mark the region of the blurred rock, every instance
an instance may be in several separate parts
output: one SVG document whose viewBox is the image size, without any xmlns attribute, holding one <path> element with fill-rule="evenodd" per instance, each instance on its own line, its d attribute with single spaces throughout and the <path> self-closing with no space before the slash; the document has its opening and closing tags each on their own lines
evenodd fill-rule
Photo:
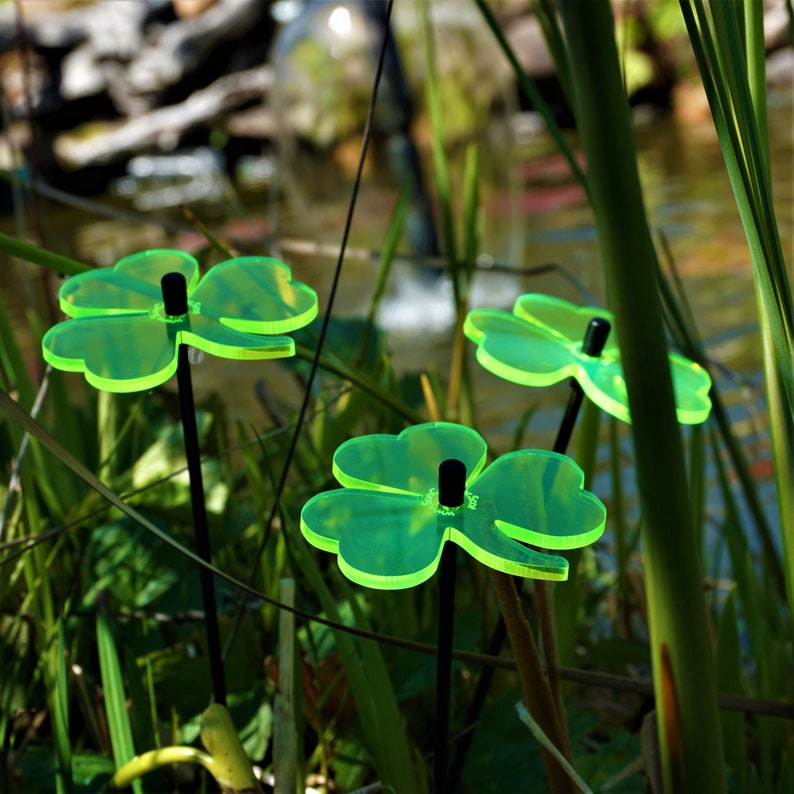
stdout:
<svg viewBox="0 0 794 794">
<path fill-rule="evenodd" d="M 131 108 L 135 113 L 154 107 L 166 89 L 184 79 L 187 74 L 196 70 L 223 44 L 237 40 L 250 31 L 262 17 L 263 8 L 261 0 L 218 0 L 201 14 L 177 20 L 150 33 L 143 47 L 136 53 L 115 85 L 117 99 L 121 105 L 131 103 Z"/>
<path fill-rule="evenodd" d="M 765 4 L 764 21 L 765 45 L 767 52 L 771 52 L 792 44 L 789 12 L 786 6 L 786 0 L 766 0 Z"/>
<path fill-rule="evenodd" d="M 172 0 L 172 4 L 175 14 L 181 18 L 186 18 L 199 15 L 205 11 L 217 1 L 215 0 Z"/>
<path fill-rule="evenodd" d="M 777 88 L 785 87 L 794 85 L 794 50 L 790 47 L 778 50 L 769 56 L 767 62 L 767 82 L 770 87 Z"/>
</svg>

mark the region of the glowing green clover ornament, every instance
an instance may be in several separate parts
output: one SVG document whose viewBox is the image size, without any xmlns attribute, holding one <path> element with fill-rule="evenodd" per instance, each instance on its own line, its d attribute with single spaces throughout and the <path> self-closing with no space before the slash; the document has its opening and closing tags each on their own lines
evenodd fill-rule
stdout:
<svg viewBox="0 0 794 794">
<path fill-rule="evenodd" d="M 61 310 L 72 318 L 49 329 L 42 341 L 44 359 L 58 369 L 83 373 L 90 384 L 109 392 L 141 391 L 163 383 L 176 373 L 181 417 L 190 482 L 196 551 L 208 565 L 212 561 L 187 344 L 217 356 L 234 359 L 268 359 L 294 355 L 294 342 L 290 337 L 276 336 L 306 326 L 317 314 L 317 298 L 313 289 L 290 280 L 291 270 L 278 260 L 262 257 L 235 258 L 214 266 L 200 281 L 197 260 L 177 250 L 150 250 L 127 256 L 114 267 L 73 276 L 62 285 L 59 294 Z M 214 583 L 211 571 L 203 565 L 199 570 L 215 703 L 224 704 L 226 693 Z"/>
<path fill-rule="evenodd" d="M 344 488 L 316 495 L 302 508 L 301 530 L 311 545 L 337 554 L 341 571 L 353 581 L 377 589 L 403 589 L 426 581 L 437 569 L 445 541 L 454 542 L 486 565 L 511 575 L 552 580 L 566 580 L 569 566 L 563 557 L 545 554 L 523 545 L 527 543 L 550 549 L 569 549 L 595 542 L 604 531 L 606 510 L 594 494 L 583 490 L 583 473 L 571 459 L 552 452 L 528 450 L 505 454 L 485 469 L 486 443 L 475 431 L 457 424 L 438 422 L 415 425 L 396 436 L 381 434 L 354 438 L 342 444 L 333 455 L 333 472 Z M 439 464 L 450 459 L 463 462 L 467 474 L 462 507 L 450 508 L 438 504 Z"/>
<path fill-rule="evenodd" d="M 582 352 L 582 342 L 590 318 L 602 318 L 612 323 L 613 315 L 606 310 L 581 307 L 560 299 L 538 294 L 524 294 L 517 299 L 512 313 L 493 309 L 476 309 L 469 312 L 464 323 L 464 333 L 477 347 L 476 356 L 481 365 L 493 373 L 507 380 L 529 386 L 549 386 L 571 376 L 577 380 L 588 397 L 606 412 L 626 422 L 630 422 L 627 394 L 618 344 L 608 342 L 599 357 L 589 356 Z M 672 352 L 669 357 L 674 387 L 678 421 L 685 424 L 697 424 L 705 421 L 712 405 L 708 395 L 711 383 L 708 373 L 697 364 Z"/>
<path fill-rule="evenodd" d="M 124 392 L 144 390 L 166 382 L 177 370 L 177 346 L 186 343 L 215 356 L 236 359 L 268 359 L 294 355 L 294 343 L 290 337 L 273 336 L 295 330 L 309 323 L 317 314 L 317 294 L 308 286 L 291 281 L 291 269 L 277 260 L 264 257 L 244 257 L 229 260 L 212 267 L 200 281 L 197 260 L 181 251 L 163 249 L 140 252 L 124 258 L 111 269 L 96 270 L 71 277 L 61 287 L 59 297 L 61 310 L 72 318 L 51 328 L 43 338 L 43 357 L 56 368 L 84 373 L 89 383 L 105 391 Z M 187 305 L 175 315 L 166 312 L 160 280 L 168 274 L 182 274 L 187 286 Z"/>
</svg>

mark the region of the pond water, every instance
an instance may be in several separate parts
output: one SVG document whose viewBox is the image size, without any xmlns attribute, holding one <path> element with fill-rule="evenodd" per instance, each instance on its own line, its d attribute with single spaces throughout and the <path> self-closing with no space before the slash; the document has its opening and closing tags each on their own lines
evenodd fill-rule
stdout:
<svg viewBox="0 0 794 794">
<path fill-rule="evenodd" d="M 720 366 L 732 415 L 761 472 L 770 452 L 765 439 L 760 350 L 749 254 L 713 127 L 706 117 L 683 122 L 671 116 L 636 116 L 636 128 L 641 174 L 652 224 L 667 240 L 710 354 Z M 547 292 L 573 301 L 603 303 L 604 291 L 592 218 L 584 198 L 549 139 L 531 118 L 519 117 L 493 125 L 481 147 L 482 244 L 471 304 L 509 309 L 519 293 Z M 242 251 L 275 253 L 292 265 L 294 278 L 314 286 L 325 310 L 347 207 L 356 152 L 340 149 L 334 158 L 297 154 L 289 146 L 255 161 L 264 179 L 259 189 L 238 193 L 222 175 L 214 203 L 195 204 L 193 210 L 221 237 L 236 241 Z M 92 210 L 46 200 L 41 209 L 49 247 L 90 264 L 109 265 L 130 252 L 153 247 L 199 248 L 203 240 L 173 207 L 121 217 L 112 213 L 135 210 L 123 190 L 98 200 Z M 395 262 L 379 316 L 398 372 L 436 370 L 444 381 L 451 348 L 452 311 L 451 290 L 440 269 L 405 258 Z M 375 150 L 362 187 L 334 311 L 336 316 L 364 316 L 370 306 L 378 260 L 360 252 L 378 250 L 396 195 L 394 179 L 385 173 Z M 566 398 L 565 385 L 529 397 L 526 389 L 500 381 L 473 363 L 477 426 L 499 452 L 509 447 L 518 418 L 535 399 L 540 404 L 525 442 L 538 447 L 550 444 Z M 255 393 L 255 383 L 277 371 L 272 363 L 243 364 L 214 360 L 193 368 L 198 398 L 220 388 L 233 418 L 260 429 L 267 420 Z M 775 199 L 784 251 L 791 264 L 794 235 L 794 200 L 792 196 L 792 106 L 789 94 L 771 98 L 770 117 Z M 26 308 L 33 306 L 46 318 L 57 290 L 57 280 L 24 263 L 5 261 L 0 276 L 3 295 L 34 365 L 40 360 L 27 332 Z M 13 217 L 0 220 L 1 231 L 13 234 L 18 230 Z M 554 262 L 558 268 L 537 274 L 519 271 Z M 460 183 L 461 163 L 453 158 L 453 180 Z M 310 247 L 317 242 L 330 249 L 317 254 Z M 297 239 L 311 243 L 302 248 L 285 241 Z M 493 264 L 508 264 L 516 271 L 505 272 Z"/>
</svg>

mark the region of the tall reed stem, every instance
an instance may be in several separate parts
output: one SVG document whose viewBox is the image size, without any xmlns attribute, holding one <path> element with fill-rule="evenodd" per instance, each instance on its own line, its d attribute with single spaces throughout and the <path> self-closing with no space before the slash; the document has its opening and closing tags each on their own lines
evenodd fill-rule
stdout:
<svg viewBox="0 0 794 794">
<path fill-rule="evenodd" d="M 619 65 L 611 6 L 607 0 L 561 0 L 560 8 L 570 59 L 577 124 L 588 166 L 588 177 L 610 305 L 615 315 L 633 427 L 633 439 L 642 515 L 642 534 L 657 715 L 665 790 L 701 794 L 726 791 L 713 667 L 702 582 L 689 497 L 683 446 L 677 422 L 660 299 L 656 287 L 656 256 L 643 203 L 629 110 Z"/>
</svg>

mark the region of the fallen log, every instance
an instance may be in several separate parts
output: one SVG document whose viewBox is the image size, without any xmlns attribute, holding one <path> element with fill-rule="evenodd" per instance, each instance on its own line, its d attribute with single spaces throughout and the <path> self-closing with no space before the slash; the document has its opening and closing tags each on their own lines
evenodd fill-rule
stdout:
<svg viewBox="0 0 794 794">
<path fill-rule="evenodd" d="M 60 4 L 55 3 L 49 4 L 38 1 L 22 3 L 22 30 L 27 44 L 39 50 L 66 50 L 77 46 L 93 36 L 97 28 L 105 24 L 116 11 L 117 0 L 96 3 L 58 10 Z M 19 26 L 15 2 L 0 4 L 0 52 L 16 48 L 18 43 Z M 172 0 L 120 0 L 135 7 L 136 15 L 140 15 L 142 24 L 170 7 Z M 106 41 L 113 42 L 112 35 Z"/>
<path fill-rule="evenodd" d="M 238 39 L 252 28 L 268 9 L 260 0 L 219 0 L 198 16 L 180 19 L 162 28 L 130 62 L 122 77 L 122 83 L 126 91 L 133 95 L 159 94 L 164 89 L 177 83 L 188 73 L 193 71 L 211 55 L 221 43 Z"/>
<path fill-rule="evenodd" d="M 273 86 L 274 74 L 272 67 L 262 66 L 221 77 L 205 88 L 198 90 L 183 102 L 154 110 L 124 122 L 90 123 L 90 132 L 84 127 L 57 137 L 54 145 L 55 155 L 63 167 L 70 169 L 106 164 L 125 159 L 137 153 L 154 149 L 165 152 L 173 150 L 187 131 L 203 126 L 209 126 L 232 111 L 254 102 L 263 100 L 263 95 Z"/>
</svg>

